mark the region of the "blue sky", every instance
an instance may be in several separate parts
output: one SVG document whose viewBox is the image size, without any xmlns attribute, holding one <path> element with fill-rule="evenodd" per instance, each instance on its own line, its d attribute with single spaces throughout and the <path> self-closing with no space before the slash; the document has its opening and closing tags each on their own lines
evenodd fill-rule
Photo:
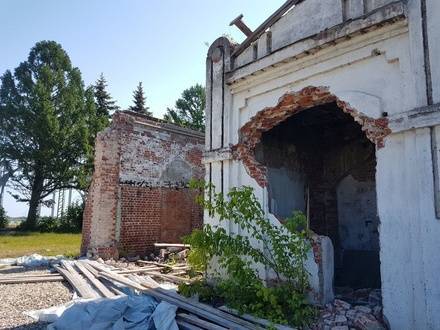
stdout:
<svg viewBox="0 0 440 330">
<path fill-rule="evenodd" d="M 7 69 L 13 69 L 26 59 L 31 47 L 40 40 L 54 40 L 60 43 L 68 53 L 74 65 L 81 70 L 84 82 L 88 85 L 95 81 L 103 71 L 109 85 L 108 89 L 121 108 L 127 108 L 131 103 L 133 90 L 141 80 L 147 97 L 147 103 L 155 116 L 162 117 L 167 107 L 172 107 L 182 91 L 193 84 L 205 82 L 205 58 L 210 43 L 223 34 L 227 34 L 240 42 L 245 38 L 235 27 L 229 27 L 229 22 L 241 13 L 250 28 L 254 29 L 282 4 L 284 0 L 261 1 L 255 0 L 216 1 L 188 0 L 5 0 L 0 0 L 0 75 Z M 7 197 L 5 203 L 6 210 L 10 216 L 20 216 L 26 214 L 26 206 L 15 202 Z"/>
<path fill-rule="evenodd" d="M 39 40 L 54 40 L 60 43 L 68 53 L 74 65 L 80 68 L 86 84 L 93 83 L 102 71 L 108 80 L 110 92 L 120 106 L 124 108 L 130 105 L 133 91 L 139 81 L 143 82 L 149 105 L 156 116 L 162 116 L 167 106 L 172 106 L 182 90 L 196 83 L 205 83 L 205 57 L 209 44 L 224 33 L 231 35 L 237 41 L 243 41 L 243 35 L 234 27 L 229 27 L 229 22 L 242 12 L 249 27 L 254 29 L 285 1 L 281 0 L 262 1 L 248 0 L 228 1 L 174 0 L 69 0 L 0 0 L 0 73 L 16 67 L 20 61 L 25 60 L 30 48 Z"/>
</svg>

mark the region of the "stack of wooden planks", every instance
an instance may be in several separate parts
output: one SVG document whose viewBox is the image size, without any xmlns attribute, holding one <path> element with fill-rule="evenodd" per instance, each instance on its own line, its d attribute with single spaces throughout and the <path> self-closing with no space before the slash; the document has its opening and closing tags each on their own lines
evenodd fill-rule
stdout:
<svg viewBox="0 0 440 330">
<path fill-rule="evenodd" d="M 172 290 L 167 290 L 162 287 L 150 277 L 143 277 L 131 274 L 125 276 L 115 271 L 110 270 L 94 262 L 93 266 L 98 268 L 100 276 L 107 279 L 121 284 L 154 297 L 160 301 L 165 301 L 178 307 L 178 312 L 176 318 L 177 323 L 180 329 L 186 329 L 190 330 L 197 329 L 257 329 L 275 328 L 281 330 L 292 329 L 287 327 L 279 325 L 274 325 L 267 321 L 253 317 L 245 319 L 236 314 L 231 310 L 222 310 L 213 307 L 182 296 Z"/>
<path fill-rule="evenodd" d="M 123 295 L 122 287 L 127 287 L 135 290 L 140 293 L 151 295 L 159 301 L 165 301 L 178 307 L 176 321 L 180 329 L 188 330 L 211 329 L 217 330 L 230 329 L 274 329 L 283 330 L 292 329 L 285 326 L 272 324 L 266 320 L 262 320 L 248 315 L 240 316 L 236 311 L 223 307 L 219 309 L 182 296 L 175 291 L 164 289 L 154 278 L 158 278 L 177 283 L 189 280 L 178 275 L 189 270 L 185 264 L 178 264 L 171 266 L 155 262 L 137 261 L 144 266 L 136 269 L 122 269 L 114 267 L 92 260 L 83 259 L 74 261 L 62 261 L 60 265 L 54 266 L 58 274 L 48 274 L 41 277 L 31 275 L 27 276 L 4 277 L 0 278 L 0 284 L 4 281 L 32 281 L 43 281 L 58 280 L 66 279 L 81 298 L 96 298 L 100 297 L 111 298 L 116 296 Z M 160 272 L 165 270 L 169 272 L 166 275 Z"/>
<path fill-rule="evenodd" d="M 23 274 L 9 274 L 0 276 L 0 284 L 15 284 L 28 283 L 51 282 L 55 282 L 62 281 L 65 279 L 57 273 L 52 273 L 46 272 L 48 273 Z"/>
</svg>

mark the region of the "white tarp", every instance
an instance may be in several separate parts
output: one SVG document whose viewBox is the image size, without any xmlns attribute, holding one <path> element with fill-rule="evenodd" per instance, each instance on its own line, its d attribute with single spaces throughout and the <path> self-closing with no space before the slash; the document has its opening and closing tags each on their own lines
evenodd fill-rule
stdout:
<svg viewBox="0 0 440 330">
<path fill-rule="evenodd" d="M 0 259 L 0 265 L 13 265 L 30 267 L 34 267 L 47 266 L 53 263 L 57 263 L 62 260 L 66 258 L 63 256 L 50 257 L 42 256 L 38 254 L 32 254 L 32 255 L 15 258 L 10 258 Z"/>
</svg>

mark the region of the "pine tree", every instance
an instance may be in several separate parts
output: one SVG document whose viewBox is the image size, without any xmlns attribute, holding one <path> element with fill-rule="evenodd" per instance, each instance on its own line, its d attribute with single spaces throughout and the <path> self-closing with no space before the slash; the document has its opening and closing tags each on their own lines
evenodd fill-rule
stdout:
<svg viewBox="0 0 440 330">
<path fill-rule="evenodd" d="M 149 109 L 150 108 L 145 105 L 146 101 L 146 96 L 145 98 L 143 89 L 142 85 L 142 82 L 139 82 L 138 86 L 137 87 L 133 93 L 133 99 L 134 105 L 130 106 L 129 110 L 150 116 L 152 116 L 152 114 L 149 110 Z"/>
<path fill-rule="evenodd" d="M 68 55 L 59 44 L 53 41 L 43 41 L 37 43 L 31 50 L 27 60 L 23 62 L 12 72 L 8 70 L 0 77 L 0 156 L 14 164 L 15 174 L 10 178 L 11 186 L 17 194 L 13 196 L 19 201 L 28 203 L 29 207 L 26 225 L 29 229 L 35 229 L 38 209 L 45 197 L 50 196 L 54 191 L 67 188 L 86 189 L 91 175 L 94 137 L 97 131 L 104 126 L 106 117 L 99 117 L 96 113 L 92 90 L 85 91 L 79 68 L 73 66 Z"/>
<path fill-rule="evenodd" d="M 109 119 L 112 112 L 120 109 L 116 104 L 116 101 L 114 101 L 109 93 L 106 89 L 107 87 L 107 83 L 102 72 L 94 87 L 95 90 L 94 93 L 96 105 L 96 109 L 98 116 L 105 116 Z"/>
</svg>

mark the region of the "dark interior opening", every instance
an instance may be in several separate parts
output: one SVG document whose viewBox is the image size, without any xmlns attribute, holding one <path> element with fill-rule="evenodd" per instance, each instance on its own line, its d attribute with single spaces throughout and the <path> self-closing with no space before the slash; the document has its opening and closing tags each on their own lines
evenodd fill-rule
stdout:
<svg viewBox="0 0 440 330">
<path fill-rule="evenodd" d="M 364 288 L 380 288 L 379 242 L 375 179 L 376 158 L 375 153 L 375 145 L 367 139 L 360 125 L 356 123 L 350 115 L 345 113 L 334 103 L 320 106 L 305 110 L 291 117 L 262 135 L 261 143 L 256 147 L 256 159 L 267 167 L 267 174 L 270 212 L 282 220 L 292 214 L 293 210 L 301 210 L 308 216 L 310 229 L 318 234 L 329 236 L 333 242 L 335 254 L 335 287 Z"/>
</svg>

